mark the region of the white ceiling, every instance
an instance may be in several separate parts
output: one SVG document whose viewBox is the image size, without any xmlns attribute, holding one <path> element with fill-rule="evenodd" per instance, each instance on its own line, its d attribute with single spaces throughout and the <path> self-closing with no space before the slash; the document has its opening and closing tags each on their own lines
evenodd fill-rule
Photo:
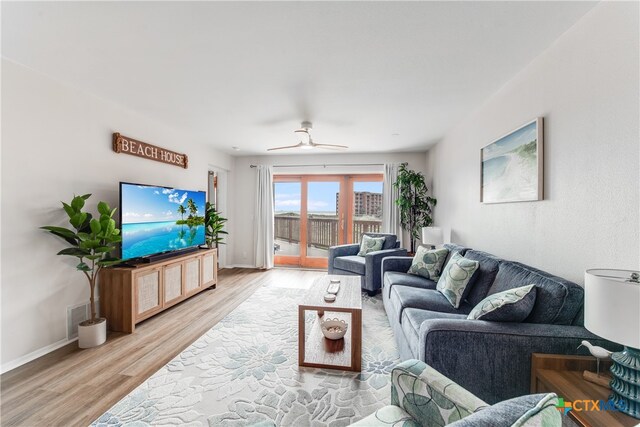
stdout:
<svg viewBox="0 0 640 427">
<path fill-rule="evenodd" d="M 590 2 L 75 2 L 14 3 L 2 1 L 2 56 L 198 137 L 204 137 L 211 145 L 235 155 L 264 154 L 269 146 L 296 144 L 294 131 L 303 119 L 314 122 L 314 142 L 350 145 L 349 153 L 425 150 L 508 81 L 596 4 Z M 231 151 L 232 146 L 241 147 L 239 152 Z"/>
</svg>

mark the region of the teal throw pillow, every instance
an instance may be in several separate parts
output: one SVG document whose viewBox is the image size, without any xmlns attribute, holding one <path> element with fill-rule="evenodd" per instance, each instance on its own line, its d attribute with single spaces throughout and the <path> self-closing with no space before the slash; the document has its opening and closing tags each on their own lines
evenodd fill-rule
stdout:
<svg viewBox="0 0 640 427">
<path fill-rule="evenodd" d="M 420 276 L 435 281 L 439 279 L 445 261 L 449 251 L 445 248 L 430 250 L 421 246 L 417 248 L 417 249 L 408 273 Z"/>
<path fill-rule="evenodd" d="M 481 320 L 501 322 L 522 322 L 527 318 L 533 309 L 536 298 L 536 286 L 532 284 L 526 286 L 510 289 L 487 296 L 474 307 L 466 319 L 473 320 Z"/>
<path fill-rule="evenodd" d="M 478 261 L 468 259 L 463 257 L 459 252 L 454 253 L 445 267 L 437 283 L 436 289 L 444 295 L 454 308 L 459 308 L 467 287 L 479 265 Z"/>
<path fill-rule="evenodd" d="M 371 237 L 363 234 L 360 250 L 357 255 L 360 256 L 364 256 L 368 253 L 381 250 L 385 241 L 385 237 Z"/>
</svg>

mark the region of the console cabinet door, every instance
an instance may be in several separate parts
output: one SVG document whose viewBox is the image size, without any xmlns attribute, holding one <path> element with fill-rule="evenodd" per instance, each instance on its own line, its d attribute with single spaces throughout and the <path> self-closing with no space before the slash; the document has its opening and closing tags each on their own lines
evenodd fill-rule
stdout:
<svg viewBox="0 0 640 427">
<path fill-rule="evenodd" d="M 164 297 L 163 301 L 165 307 L 169 306 L 181 300 L 184 294 L 183 280 L 184 270 L 184 262 L 175 262 L 177 263 L 170 264 L 163 267 Z"/>
<path fill-rule="evenodd" d="M 156 268 L 148 270 L 133 274 L 135 307 L 135 316 L 136 320 L 141 320 L 148 317 L 161 310 L 163 305 L 162 286 L 162 268 Z"/>
<path fill-rule="evenodd" d="M 206 254 L 202 256 L 202 278 L 201 287 L 206 288 L 215 285 L 217 282 L 217 270 L 216 266 L 217 260 L 216 252 L 214 250 L 213 252 Z"/>
<path fill-rule="evenodd" d="M 197 257 L 185 261 L 185 294 L 188 295 L 201 289 L 200 286 L 201 281 L 200 277 L 201 275 L 201 271 L 202 257 Z"/>
</svg>

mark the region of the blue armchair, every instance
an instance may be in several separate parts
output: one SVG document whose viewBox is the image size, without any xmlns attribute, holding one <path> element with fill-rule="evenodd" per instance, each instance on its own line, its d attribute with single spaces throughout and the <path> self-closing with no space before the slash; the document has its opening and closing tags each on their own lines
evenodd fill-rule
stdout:
<svg viewBox="0 0 640 427">
<path fill-rule="evenodd" d="M 364 233 L 372 237 L 386 237 L 382 250 L 371 252 L 364 257 L 356 255 L 360 249 L 360 244 L 349 244 L 329 247 L 328 268 L 328 274 L 345 275 L 356 275 L 361 276 L 361 288 L 367 291 L 369 295 L 374 296 L 382 286 L 382 278 L 381 267 L 382 261 L 385 257 L 394 256 L 406 256 L 407 250 L 400 247 L 400 243 L 395 234 L 379 233 Z"/>
</svg>

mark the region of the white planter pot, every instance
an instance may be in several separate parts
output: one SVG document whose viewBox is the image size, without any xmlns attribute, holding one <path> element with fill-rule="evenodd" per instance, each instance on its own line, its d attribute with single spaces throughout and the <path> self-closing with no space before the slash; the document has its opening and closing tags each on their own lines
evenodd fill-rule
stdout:
<svg viewBox="0 0 640 427">
<path fill-rule="evenodd" d="M 98 346 L 102 344 L 106 341 L 106 318 L 99 318 L 98 323 L 86 325 L 85 322 L 80 323 L 78 327 L 78 342 L 80 348 L 89 348 Z"/>
</svg>

